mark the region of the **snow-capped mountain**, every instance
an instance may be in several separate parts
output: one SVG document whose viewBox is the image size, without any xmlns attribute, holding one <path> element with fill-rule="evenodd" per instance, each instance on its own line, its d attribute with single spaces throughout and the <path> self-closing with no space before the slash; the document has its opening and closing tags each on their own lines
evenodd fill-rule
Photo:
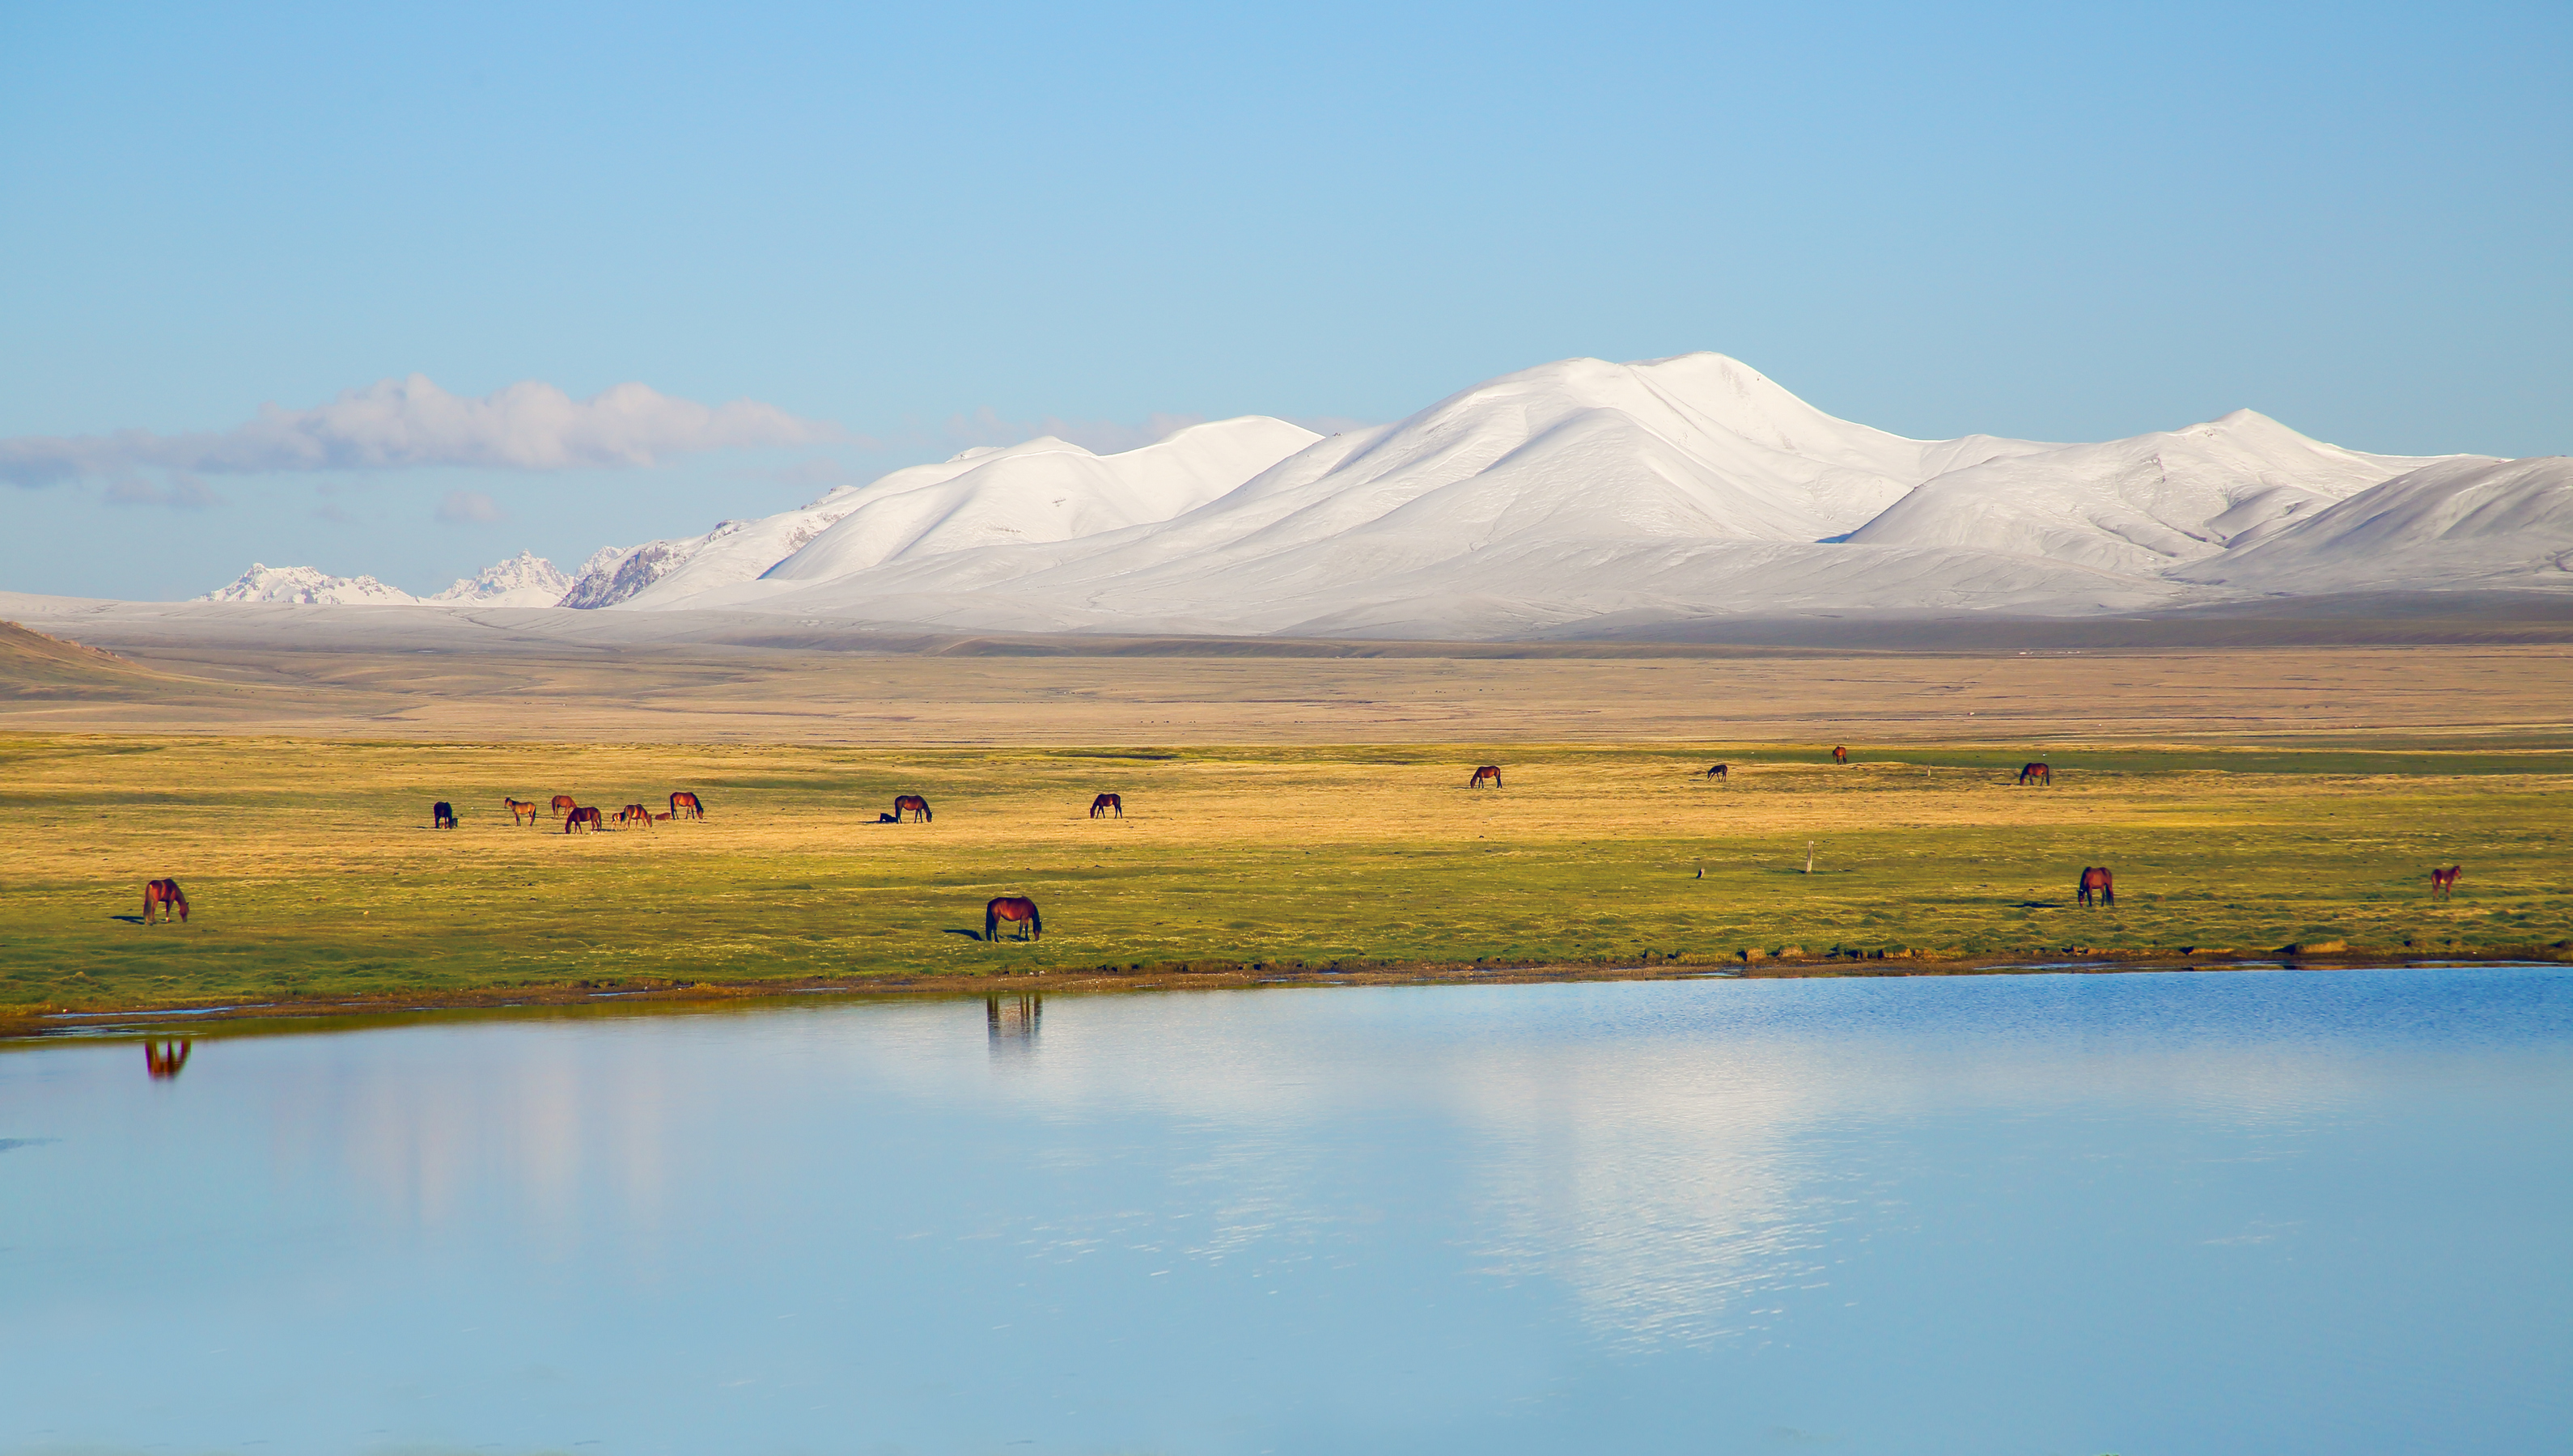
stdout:
<svg viewBox="0 0 2573 1456">
<path fill-rule="evenodd" d="M 1391 424 L 1322 437 L 1276 418 L 1251 416 L 1196 426 L 1152 445 L 1105 457 L 1050 437 L 910 467 L 766 518 L 724 521 L 704 535 L 599 551 L 561 597 L 561 605 L 646 611 L 712 607 L 973 631 L 1160 631 L 1434 637 L 1556 636 L 1702 618 L 1791 614 L 2098 613 L 2215 602 L 2247 595 L 2429 587 L 2573 587 L 2573 460 L 2375 456 L 2316 441 L 2247 409 L 2196 425 L 2101 443 L 2052 443 L 1979 436 L 1921 442 L 1827 415 L 1737 361 L 1704 353 L 1631 364 L 1573 359 L 1491 379 Z M 293 589 L 351 595 L 256 598 L 248 576 L 223 599 L 404 600 L 389 588 L 309 575 Z"/>
<path fill-rule="evenodd" d="M 194 599 L 201 602 L 324 605 L 404 605 L 417 603 L 418 598 L 369 576 L 340 577 L 309 566 L 271 567 L 256 563 L 232 583 Z"/>
<path fill-rule="evenodd" d="M 963 543 L 931 555 L 829 550 L 836 528 L 722 600 L 743 607 L 984 630 L 1169 630 L 1365 635 L 1491 636 L 1567 629 L 1580 623 L 1809 610 L 2086 612 L 2143 608 L 2207 595 L 2163 572 L 2249 542 L 2427 460 L 2365 455 L 2316 442 L 2249 411 L 2185 429 L 2099 444 L 2056 444 L 1981 436 L 1920 442 L 1829 416 L 1738 362 L 1705 354 L 1631 364 L 1572 360 L 1488 380 L 1392 425 L 1315 441 L 1232 490 L 1169 519 L 1046 542 Z"/>
<path fill-rule="evenodd" d="M 572 585 L 571 580 L 548 560 L 522 550 L 517 556 L 485 568 L 474 577 L 458 579 L 451 587 L 422 600 L 425 604 L 487 607 L 550 607 L 558 604 Z"/>
<path fill-rule="evenodd" d="M 826 579 L 895 560 L 928 557 L 990 544 L 1062 541 L 1169 518 L 1222 495 L 1320 436 L 1280 419 L 1248 416 L 1188 427 L 1152 444 L 1106 456 L 1049 435 L 1010 446 L 969 449 L 945 461 L 899 469 L 864 485 L 841 486 L 803 508 L 755 520 L 726 520 L 701 537 L 655 541 L 596 557 L 562 602 L 567 606 L 647 609 L 725 604 L 736 588 L 778 571 L 797 579 Z"/>
</svg>

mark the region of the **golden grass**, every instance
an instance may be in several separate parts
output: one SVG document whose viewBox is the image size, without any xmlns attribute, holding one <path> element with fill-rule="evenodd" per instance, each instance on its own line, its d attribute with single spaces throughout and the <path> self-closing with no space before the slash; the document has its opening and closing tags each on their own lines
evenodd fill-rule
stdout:
<svg viewBox="0 0 2573 1456">
<path fill-rule="evenodd" d="M 2051 747 L 2057 788 L 2014 788 L 2020 754 L 1968 747 L 1861 750 L 1852 768 L 1830 767 L 1819 744 L 1681 749 L 1659 746 L 853 749 L 817 746 L 471 744 L 19 735 L 0 739 L 11 834 L 0 849 L 0 1008 L 108 1008 L 292 997 L 444 996 L 508 987 L 854 980 L 1099 967 L 1557 964 L 1734 961 L 1744 950 L 1922 950 L 1957 956 L 2347 941 L 2353 947 L 2482 950 L 2549 946 L 2573 936 L 2573 899 L 2564 888 L 2573 758 L 2552 753 Z M 677 787 L 705 796 L 708 820 L 588 836 L 511 827 L 500 797 L 662 807 Z M 1035 946 L 979 941 L 984 900 L 1030 893 L 1047 916 Z M 181 929 L 133 925 L 146 879 L 181 879 L 196 911 Z M 2118 871 L 2116 912 L 2071 909 L 2075 872 L 2092 863 Z M 927 794 L 938 816 L 929 826 L 873 823 L 902 791 Z M 2454 903 L 2428 901 L 2427 870 L 2457 861 L 2467 869 Z M 1127 819 L 1090 820 L 1086 807 L 1102 789 L 1125 795 Z M 1469 768 L 1502 763 L 1506 788 L 1467 790 Z M 427 827 L 438 798 L 464 816 L 452 833 Z M 1700 775 L 1715 756 L 1735 764 L 1723 784 Z"/>
</svg>

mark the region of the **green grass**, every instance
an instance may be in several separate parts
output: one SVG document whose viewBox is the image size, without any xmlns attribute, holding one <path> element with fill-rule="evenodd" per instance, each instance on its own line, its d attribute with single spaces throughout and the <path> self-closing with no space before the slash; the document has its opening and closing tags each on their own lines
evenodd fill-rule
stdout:
<svg viewBox="0 0 2573 1456">
<path fill-rule="evenodd" d="M 461 745 L 15 736 L 0 739 L 0 1009 L 109 1009 L 300 997 L 430 997 L 518 987 L 837 979 L 1113 967 L 1709 962 L 1792 946 L 1981 956 L 2346 941 L 2355 947 L 2488 952 L 2549 946 L 2573 937 L 2573 899 L 2565 890 L 2573 759 L 2551 754 L 2114 748 L 2022 754 L 1951 748 L 1868 749 L 1840 770 L 1813 748 L 1468 747 L 883 751 L 795 747 Z M 705 794 L 710 820 L 591 837 L 509 827 L 498 800 L 566 793 L 608 810 L 676 788 Z M 981 944 L 982 902 L 1002 892 L 1034 895 L 1047 917 L 1038 945 Z M 179 877 L 196 909 L 184 928 L 135 925 L 144 880 Z M 2073 909 L 2075 873 L 2093 863 L 2116 869 L 2117 910 Z M 876 826 L 895 793 L 918 790 L 937 806 L 933 825 Z M 2040 755 L 2058 768 L 2055 789 L 2016 789 L 2008 771 Z M 2427 899 L 2428 869 L 2467 866 L 2453 904 Z M 1126 796 L 1125 822 L 1085 817 L 1098 790 Z M 465 817 L 454 833 L 428 830 L 429 802 L 444 798 Z M 1503 764 L 1505 790 L 1464 788 L 1477 762 Z M 1737 766 L 1729 784 L 1698 777 L 1717 758 Z"/>
</svg>

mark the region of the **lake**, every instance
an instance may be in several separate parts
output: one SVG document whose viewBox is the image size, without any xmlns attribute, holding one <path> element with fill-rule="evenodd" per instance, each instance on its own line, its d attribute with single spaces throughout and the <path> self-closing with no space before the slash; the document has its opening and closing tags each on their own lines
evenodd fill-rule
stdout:
<svg viewBox="0 0 2573 1456">
<path fill-rule="evenodd" d="M 174 1077 L 131 1041 L 53 1041 L 0 1052 L 0 1451 L 763 1453 L 2315 1453 L 2565 1450 L 2573 1400 L 2573 967 L 1355 988 L 778 1005 L 684 1013 L 433 1019 L 368 1030 L 199 1038 Z"/>
</svg>

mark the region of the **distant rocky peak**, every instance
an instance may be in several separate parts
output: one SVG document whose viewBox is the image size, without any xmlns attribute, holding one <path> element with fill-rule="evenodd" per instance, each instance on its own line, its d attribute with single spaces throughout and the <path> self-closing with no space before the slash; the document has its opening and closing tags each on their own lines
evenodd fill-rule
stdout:
<svg viewBox="0 0 2573 1456">
<path fill-rule="evenodd" d="M 310 566 L 272 567 L 257 563 L 230 584 L 194 599 L 203 602 L 297 604 L 413 604 L 418 598 L 366 575 L 346 577 L 332 575 Z"/>
</svg>

